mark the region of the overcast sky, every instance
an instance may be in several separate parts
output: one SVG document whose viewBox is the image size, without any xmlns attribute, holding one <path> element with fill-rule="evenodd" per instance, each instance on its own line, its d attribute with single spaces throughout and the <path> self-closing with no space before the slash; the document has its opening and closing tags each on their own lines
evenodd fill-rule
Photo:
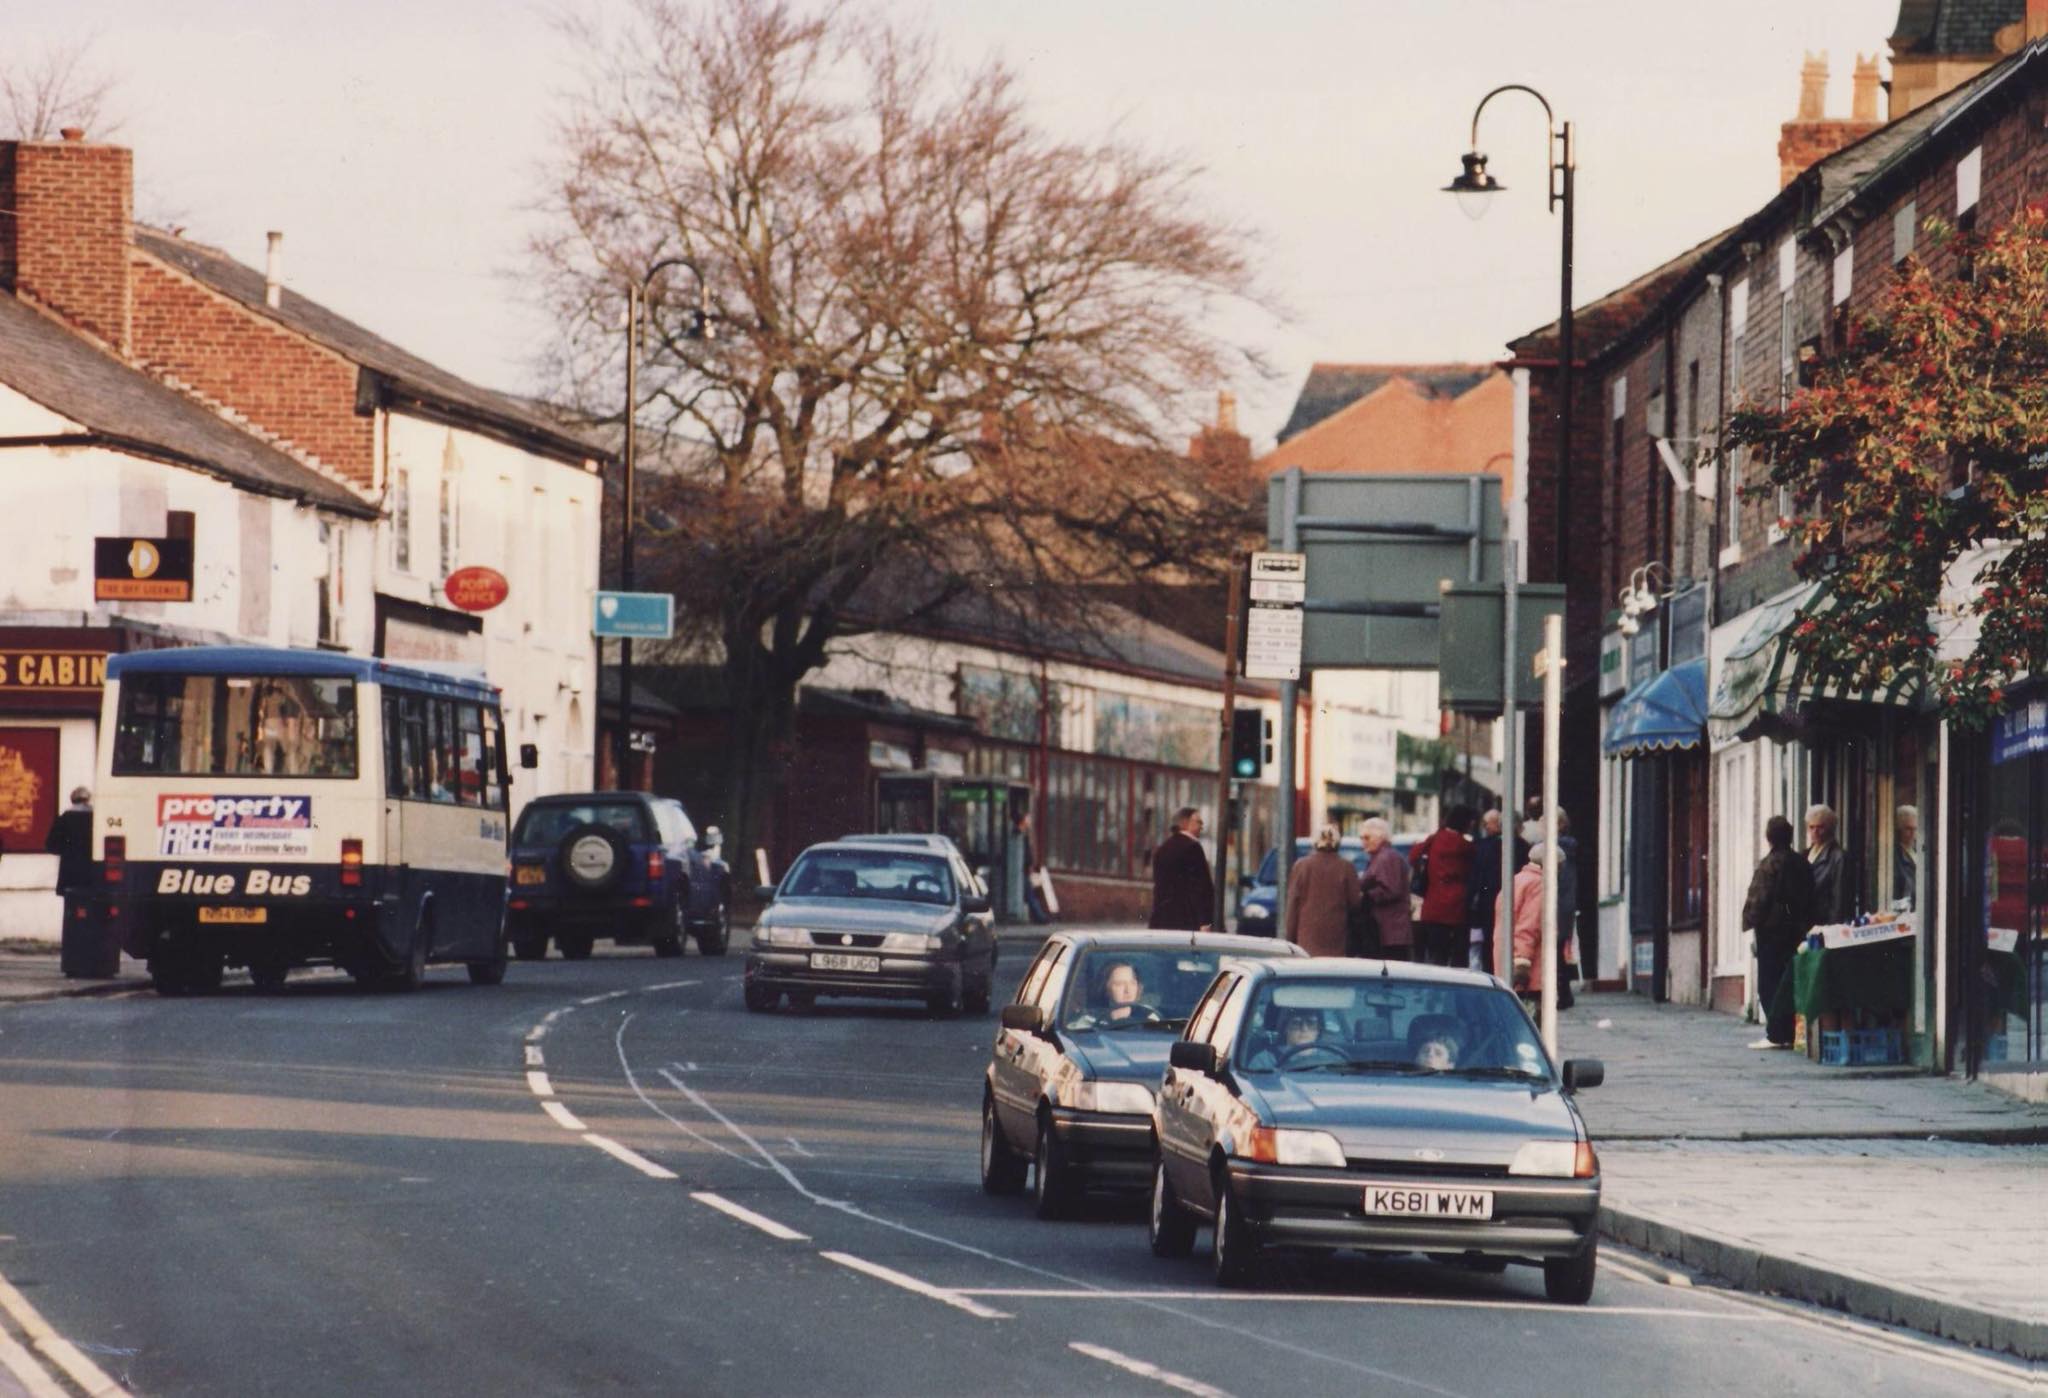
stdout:
<svg viewBox="0 0 2048 1398">
<path fill-rule="evenodd" d="M 1542 115 L 1513 93 L 1489 106 L 1480 138 L 1508 192 L 1477 222 L 1438 189 L 1457 171 L 1475 102 L 1501 82 L 1535 85 L 1578 133 L 1578 300 L 1594 298 L 1732 222 L 1775 192 L 1777 128 L 1794 112 L 1804 51 L 1830 52 L 1832 114 L 1847 115 L 1854 52 L 1885 54 L 1896 0 L 980 0 L 880 0 L 891 10 L 928 25 L 962 62 L 997 53 L 1017 68 L 1040 120 L 1060 134 L 1120 134 L 1202 167 L 1202 192 L 1218 212 L 1257 231 L 1265 284 L 1288 316 L 1237 315 L 1228 329 L 1267 352 L 1277 376 L 1234 383 L 1254 443 L 1269 444 L 1312 361 L 1491 361 L 1509 338 L 1554 318 L 1558 287 L 1558 220 L 1545 212 Z M 569 62 L 541 4 L 501 0 L 74 0 L 9 13 L 9 48 L 95 36 L 94 58 L 118 77 L 119 141 L 136 149 L 138 210 L 261 267 L 266 229 L 284 230 L 286 282 L 411 350 L 492 387 L 523 390 L 547 328 L 517 293 L 523 238 Z"/>
</svg>

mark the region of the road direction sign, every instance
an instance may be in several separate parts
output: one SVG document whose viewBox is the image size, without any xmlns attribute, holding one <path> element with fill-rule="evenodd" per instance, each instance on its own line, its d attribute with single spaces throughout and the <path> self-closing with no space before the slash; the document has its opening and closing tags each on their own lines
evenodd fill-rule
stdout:
<svg viewBox="0 0 2048 1398">
<path fill-rule="evenodd" d="M 595 594 L 593 617 L 593 634 L 598 638 L 668 639 L 673 636 L 673 595 L 665 593 L 600 591 Z"/>
</svg>

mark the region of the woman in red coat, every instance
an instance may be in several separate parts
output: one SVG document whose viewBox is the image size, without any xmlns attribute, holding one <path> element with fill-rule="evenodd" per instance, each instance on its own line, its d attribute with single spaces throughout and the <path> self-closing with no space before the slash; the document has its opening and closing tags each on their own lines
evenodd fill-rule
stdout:
<svg viewBox="0 0 2048 1398">
<path fill-rule="evenodd" d="M 1461 804 L 1449 808 L 1442 827 L 1411 852 L 1411 860 L 1420 872 L 1422 904 L 1414 930 L 1419 957 L 1431 964 L 1464 967 L 1468 962 L 1469 936 L 1466 925 L 1473 843 L 1469 832 L 1475 820 L 1472 808 Z"/>
</svg>

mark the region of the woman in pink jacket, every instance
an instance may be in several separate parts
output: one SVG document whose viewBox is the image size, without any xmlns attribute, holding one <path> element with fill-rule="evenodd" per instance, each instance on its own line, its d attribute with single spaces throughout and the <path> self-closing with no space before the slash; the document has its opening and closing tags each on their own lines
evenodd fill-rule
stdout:
<svg viewBox="0 0 2048 1398">
<path fill-rule="evenodd" d="M 1510 941 L 1495 958 L 1496 968 L 1512 967 L 1511 984 L 1517 992 L 1532 1000 L 1541 994 L 1543 969 L 1541 953 L 1542 929 L 1544 844 L 1538 843 L 1531 848 L 1528 861 L 1516 874 L 1512 887 L 1513 905 Z M 1500 904 L 1496 901 L 1496 930 L 1500 922 Z"/>
</svg>

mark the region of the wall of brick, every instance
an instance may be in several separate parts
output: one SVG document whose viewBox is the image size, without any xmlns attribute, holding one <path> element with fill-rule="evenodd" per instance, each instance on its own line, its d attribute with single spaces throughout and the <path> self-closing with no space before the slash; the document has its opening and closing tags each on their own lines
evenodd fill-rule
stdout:
<svg viewBox="0 0 2048 1398">
<path fill-rule="evenodd" d="M 172 376 L 203 397 L 230 408 L 256 426 L 364 488 L 375 487 L 375 418 L 356 411 L 358 373 L 355 365 L 141 252 L 130 252 L 129 268 L 134 294 L 133 358 L 152 372 Z"/>
<path fill-rule="evenodd" d="M 12 217 L 0 217 L 0 285 L 65 315 L 75 326 L 123 353 L 129 348 L 132 298 L 123 267 L 132 235 L 132 154 L 119 147 L 65 141 L 0 143 L 0 192 Z"/>
</svg>

